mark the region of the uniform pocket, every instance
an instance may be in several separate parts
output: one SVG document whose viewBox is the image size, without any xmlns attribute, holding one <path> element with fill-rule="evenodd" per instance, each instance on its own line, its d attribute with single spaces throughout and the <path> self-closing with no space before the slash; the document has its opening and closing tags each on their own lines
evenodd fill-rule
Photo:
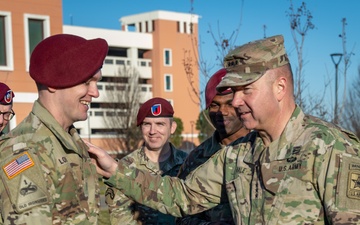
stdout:
<svg viewBox="0 0 360 225">
<path fill-rule="evenodd" d="M 229 205 L 230 203 L 232 213 L 236 224 L 242 224 L 241 221 L 243 217 L 247 218 L 249 215 L 250 204 L 249 193 L 248 195 L 249 191 L 248 181 L 244 180 L 245 178 L 241 176 L 239 176 L 239 177 L 227 183 L 226 186 L 227 193 L 229 200 Z"/>
<path fill-rule="evenodd" d="M 285 175 L 283 179 L 279 183 L 279 188 L 273 200 L 271 208 L 267 218 L 268 224 L 289 224 L 293 222 L 298 218 L 302 219 L 302 223 L 313 223 L 318 220 L 319 216 L 323 210 L 322 205 L 317 192 L 311 182 L 304 181 L 291 176 Z M 269 205 L 270 203 L 266 204 Z"/>
</svg>

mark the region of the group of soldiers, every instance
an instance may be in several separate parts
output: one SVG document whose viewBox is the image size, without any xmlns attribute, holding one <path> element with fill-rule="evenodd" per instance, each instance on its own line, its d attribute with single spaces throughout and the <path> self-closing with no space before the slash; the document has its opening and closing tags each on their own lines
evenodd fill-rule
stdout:
<svg viewBox="0 0 360 225">
<path fill-rule="evenodd" d="M 293 78 L 290 63 L 285 50 L 283 36 L 278 35 L 250 42 L 234 49 L 224 59 L 224 68 L 220 68 L 209 80 L 205 90 L 206 108 L 215 131 L 211 137 L 202 143 L 189 154 L 175 148 L 169 141 L 177 126 L 173 119 L 174 109 L 166 99 L 153 98 L 141 105 L 137 115 L 137 124 L 142 133 L 143 143 L 138 149 L 121 159 L 114 159 L 104 150 L 80 138 L 72 123 L 87 119 L 87 112 L 92 99 L 100 96 L 96 84 L 101 78 L 101 67 L 108 50 L 106 41 L 100 38 L 88 40 L 78 36 L 66 34 L 58 34 L 46 38 L 36 46 L 31 56 L 29 73 L 37 85 L 39 97 L 34 103 L 32 111 L 20 124 L 0 139 L 1 182 L 0 187 L 0 224 L 98 224 L 100 205 L 99 175 L 108 186 L 105 194 L 112 224 L 360 224 L 360 141 L 354 134 L 335 125 L 305 114 L 295 102 Z M 13 116 L 6 116 L 13 109 L 1 108 L 2 120 L 8 121 Z M 12 92 L 7 97 L 14 96 Z"/>
</svg>

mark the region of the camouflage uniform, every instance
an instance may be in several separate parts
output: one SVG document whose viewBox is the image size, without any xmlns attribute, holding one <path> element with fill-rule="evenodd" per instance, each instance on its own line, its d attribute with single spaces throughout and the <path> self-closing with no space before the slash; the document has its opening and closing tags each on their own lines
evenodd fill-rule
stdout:
<svg viewBox="0 0 360 225">
<path fill-rule="evenodd" d="M 305 115 L 297 106 L 279 139 L 272 142 L 269 147 L 264 148 L 261 138 L 257 137 L 255 131 L 245 137 L 240 144 L 235 147 L 231 146 L 219 151 L 209 160 L 192 172 L 185 181 L 169 177 L 152 176 L 148 173 L 140 170 L 127 169 L 125 165 L 119 164 L 119 171 L 107 180 L 108 184 L 113 185 L 120 189 L 128 196 L 141 203 L 156 208 L 165 213 L 170 213 L 176 216 L 181 216 L 185 214 L 193 214 L 212 207 L 220 203 L 222 186 L 225 182 L 234 220 L 238 224 L 360 224 L 360 165 L 359 152 L 360 144 L 355 135 L 314 117 Z"/>
<path fill-rule="evenodd" d="M 106 191 L 106 201 L 109 207 L 111 224 L 117 224 L 121 225 L 128 224 L 139 224 L 170 225 L 174 225 L 176 218 L 170 215 L 163 214 L 146 206 L 135 203 L 130 199 L 124 195 L 118 190 L 110 188 Z M 138 149 L 121 159 L 120 161 L 126 163 L 130 169 L 136 168 L 138 169 L 147 171 L 151 174 L 174 176 L 178 174 L 180 166 L 181 166 L 187 156 L 187 153 L 177 149 L 170 143 L 171 155 L 165 162 L 157 163 L 151 162 L 146 155 L 143 148 Z"/>
<path fill-rule="evenodd" d="M 71 127 L 69 133 L 65 132 L 54 118 L 39 102 L 35 101 L 32 111 L 27 118 L 1 140 L 0 154 L 1 170 L 0 174 L 2 182 L 0 183 L 1 209 L 0 224 L 66 224 L 70 225 L 77 224 L 97 224 L 100 203 L 99 194 L 99 184 L 95 166 L 91 163 L 86 146 L 79 136 L 75 128 Z"/>
<path fill-rule="evenodd" d="M 203 143 L 193 150 L 191 152 L 184 162 L 180 169 L 178 176 L 179 178 L 184 179 L 195 169 L 199 166 L 204 163 L 214 154 L 225 146 L 220 143 L 220 138 L 218 132 L 219 131 L 215 131 L 212 136 L 203 142 Z M 234 224 L 234 221 L 233 221 L 230 207 L 226 193 L 225 187 L 222 191 L 221 203 L 215 207 L 211 209 L 201 213 L 195 215 L 182 217 L 177 219 L 177 224 L 190 225 L 205 225 L 211 222 L 215 222 L 222 221 L 228 224 Z M 229 144 L 234 145 L 238 144 L 241 140 L 241 138 Z"/>
</svg>

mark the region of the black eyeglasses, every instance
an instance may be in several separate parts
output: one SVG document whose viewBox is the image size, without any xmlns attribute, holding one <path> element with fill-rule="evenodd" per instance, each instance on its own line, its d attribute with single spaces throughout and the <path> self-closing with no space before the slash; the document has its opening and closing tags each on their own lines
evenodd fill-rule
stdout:
<svg viewBox="0 0 360 225">
<path fill-rule="evenodd" d="M 3 115 L 3 119 L 7 121 L 11 120 L 15 114 L 15 113 L 11 108 L 11 111 L 5 112 L 1 112 L 0 110 L 0 115 Z"/>
</svg>

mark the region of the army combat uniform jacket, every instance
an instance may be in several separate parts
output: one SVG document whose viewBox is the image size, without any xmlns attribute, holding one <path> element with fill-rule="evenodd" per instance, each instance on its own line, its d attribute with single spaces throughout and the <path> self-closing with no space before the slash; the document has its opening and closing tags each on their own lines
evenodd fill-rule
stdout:
<svg viewBox="0 0 360 225">
<path fill-rule="evenodd" d="M 99 184 L 95 166 L 91 163 L 86 146 L 73 126 L 67 134 L 49 112 L 36 101 L 30 114 L 20 124 L 1 140 L 0 151 L 1 180 L 0 185 L 0 224 L 25 224 L 32 225 L 39 224 L 43 225 L 56 224 L 76 225 L 81 224 L 97 224 L 100 203 L 99 196 Z"/>
<path fill-rule="evenodd" d="M 168 177 L 151 177 L 148 173 L 141 171 L 128 171 L 124 165 L 119 164 L 119 171 L 107 180 L 108 183 L 121 189 L 125 194 L 139 202 L 177 216 L 185 214 L 192 214 L 205 209 L 211 208 L 220 202 L 222 184 L 226 183 L 227 190 L 234 220 L 238 224 L 360 224 L 360 161 L 359 152 L 360 144 L 355 135 L 311 116 L 306 116 L 298 106 L 294 112 L 279 139 L 272 142 L 269 147 L 264 148 L 261 139 L 252 133 L 243 138 L 243 142 L 235 147 L 231 146 L 220 151 L 204 164 L 196 169 L 185 181 Z M 141 193 L 144 195 L 136 195 L 132 193 Z"/>
<path fill-rule="evenodd" d="M 218 131 L 215 131 L 212 136 L 206 140 L 200 145 L 193 150 L 191 152 L 184 162 L 180 169 L 178 176 L 179 178 L 184 179 L 195 169 L 199 166 L 204 163 L 214 154 L 218 151 L 225 147 L 225 146 L 220 143 L 220 139 Z M 221 203 L 215 207 L 211 209 L 201 213 L 194 215 L 182 217 L 177 219 L 177 225 L 205 225 L 211 222 L 216 222 L 221 221 L 225 222 L 229 225 L 234 224 L 229 203 L 228 202 L 228 198 L 226 194 L 226 190 L 225 187 L 222 191 Z M 242 140 L 240 138 L 229 145 L 234 145 L 238 144 Z"/>
<path fill-rule="evenodd" d="M 111 224 L 128 225 L 134 224 L 161 225 L 174 225 L 176 218 L 170 215 L 164 214 L 143 205 L 135 203 L 130 199 L 124 195 L 118 190 L 110 188 L 106 192 L 106 201 L 109 207 L 109 209 Z M 130 169 L 135 168 L 149 172 L 151 174 L 165 176 L 165 175 L 172 176 L 177 176 L 179 169 L 187 155 L 185 152 L 177 149 L 170 143 L 171 156 L 163 162 L 159 163 L 155 163 L 149 160 L 144 151 L 143 147 L 134 151 L 120 160 L 121 162 L 125 162 Z"/>
</svg>

